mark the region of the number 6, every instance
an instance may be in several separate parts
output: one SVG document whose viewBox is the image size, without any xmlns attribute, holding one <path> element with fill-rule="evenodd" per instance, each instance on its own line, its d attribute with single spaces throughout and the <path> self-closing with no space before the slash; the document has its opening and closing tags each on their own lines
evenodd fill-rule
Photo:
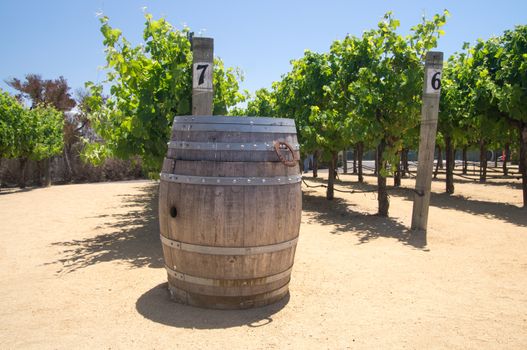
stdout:
<svg viewBox="0 0 527 350">
<path fill-rule="evenodd" d="M 441 72 L 436 72 L 432 77 L 431 81 L 431 85 L 434 90 L 439 90 L 441 87 L 441 76 L 440 78 Z"/>
</svg>

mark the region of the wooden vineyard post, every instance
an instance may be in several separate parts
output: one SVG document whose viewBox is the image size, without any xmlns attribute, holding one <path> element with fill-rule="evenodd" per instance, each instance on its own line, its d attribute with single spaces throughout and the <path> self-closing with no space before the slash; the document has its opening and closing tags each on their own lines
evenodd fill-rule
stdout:
<svg viewBox="0 0 527 350">
<path fill-rule="evenodd" d="M 213 38 L 193 37 L 192 40 L 193 61 L 192 104 L 192 115 L 212 115 L 213 109 Z"/>
<path fill-rule="evenodd" d="M 441 81 L 441 77 L 443 65 L 443 52 L 428 52 L 426 56 L 424 74 L 424 81 L 422 111 L 418 159 L 418 165 L 411 226 L 412 230 L 421 230 L 426 231 L 427 227 L 430 197 L 434 155 L 440 96 Z"/>
</svg>

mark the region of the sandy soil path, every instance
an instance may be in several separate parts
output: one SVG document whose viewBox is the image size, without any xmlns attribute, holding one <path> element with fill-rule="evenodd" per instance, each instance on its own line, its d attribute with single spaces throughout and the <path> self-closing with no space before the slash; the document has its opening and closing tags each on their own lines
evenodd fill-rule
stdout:
<svg viewBox="0 0 527 350">
<path fill-rule="evenodd" d="M 373 193 L 337 194 L 334 202 L 326 202 L 323 188 L 309 189 L 304 186 L 304 213 L 289 297 L 274 305 L 258 309 L 239 311 L 206 310 L 175 304 L 169 300 L 157 226 L 157 183 L 148 181 L 71 185 L 0 194 L 0 349 L 69 349 L 73 348 L 150 349 L 180 348 L 185 349 L 280 349 L 297 348 L 312 349 L 433 348 L 456 349 L 527 349 L 527 213 L 519 208 L 521 191 L 513 184 L 457 184 L 455 196 L 441 195 L 443 183 L 434 183 L 427 242 L 412 239 L 407 229 L 410 225 L 412 192 L 407 189 L 391 191 L 391 218 L 383 219 L 372 215 L 376 210 L 376 197 Z M 352 175 L 341 175 L 342 184 L 356 180 Z M 368 184 L 353 188 L 371 189 L 374 179 L 367 177 Z M 404 180 L 402 185 L 410 187 L 414 181 Z"/>
</svg>

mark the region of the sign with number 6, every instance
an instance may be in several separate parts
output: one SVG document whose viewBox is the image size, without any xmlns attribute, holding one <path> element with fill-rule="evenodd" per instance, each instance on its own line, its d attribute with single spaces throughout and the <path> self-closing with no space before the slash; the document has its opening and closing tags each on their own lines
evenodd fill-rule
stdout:
<svg viewBox="0 0 527 350">
<path fill-rule="evenodd" d="M 439 94 L 440 92 L 441 87 L 442 69 L 432 68 L 427 68 L 427 80 L 426 89 L 425 93 L 430 94 Z"/>
<path fill-rule="evenodd" d="M 212 90 L 213 86 L 212 79 L 212 64 L 209 62 L 198 62 L 193 64 L 193 89 L 202 90 Z"/>
</svg>

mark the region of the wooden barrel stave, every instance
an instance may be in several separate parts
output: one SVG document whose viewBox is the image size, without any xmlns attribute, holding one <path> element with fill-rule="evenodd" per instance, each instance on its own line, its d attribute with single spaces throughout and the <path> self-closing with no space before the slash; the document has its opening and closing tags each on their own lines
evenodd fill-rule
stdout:
<svg viewBox="0 0 527 350">
<path fill-rule="evenodd" d="M 162 227 L 163 235 L 172 239 L 183 242 L 209 246 L 257 246 L 288 241 L 298 236 L 301 215 L 298 211 L 302 197 L 298 189 L 300 185 L 295 184 L 276 186 L 241 186 L 237 187 L 221 186 L 209 186 L 178 184 L 171 184 L 166 202 L 160 205 L 160 209 L 168 213 L 173 206 L 177 211 L 177 218 L 168 221 L 168 225 Z"/>
<path fill-rule="evenodd" d="M 165 158 L 163 164 L 162 172 L 183 175 L 194 175 L 198 174 L 201 176 L 233 177 L 237 176 L 244 177 L 261 177 L 284 176 L 293 176 L 299 174 L 299 168 L 297 165 L 293 167 L 284 167 L 283 164 L 276 162 L 234 162 L 208 161 L 202 160 L 198 161 L 192 160 L 177 160 Z"/>
<path fill-rule="evenodd" d="M 230 279 L 240 279 L 261 278 L 277 274 L 287 270 L 292 266 L 295 252 L 295 248 L 291 248 L 278 252 L 254 255 L 240 256 L 226 256 L 207 254 L 201 254 L 177 251 L 173 256 L 173 265 L 169 267 L 181 273 L 193 276 L 207 278 Z"/>
<path fill-rule="evenodd" d="M 252 134 L 248 133 L 233 132 L 229 133 L 209 132 L 196 132 L 174 131 L 171 138 L 176 144 L 179 142 L 193 142 L 216 143 L 242 143 L 251 144 L 268 143 L 274 141 L 284 141 L 293 145 L 297 145 L 297 136 L 289 133 L 256 133 Z"/>
<path fill-rule="evenodd" d="M 180 160 L 191 160 L 200 159 L 204 161 L 234 162 L 277 162 L 278 158 L 274 150 L 268 151 L 253 152 L 239 151 L 226 151 L 206 152 L 194 150 L 174 150 L 172 149 L 168 151 L 169 158 Z M 294 155 L 298 159 L 300 155 L 299 151 L 295 151 Z M 290 156 L 289 152 L 282 151 L 284 156 L 289 157 Z"/>
</svg>

